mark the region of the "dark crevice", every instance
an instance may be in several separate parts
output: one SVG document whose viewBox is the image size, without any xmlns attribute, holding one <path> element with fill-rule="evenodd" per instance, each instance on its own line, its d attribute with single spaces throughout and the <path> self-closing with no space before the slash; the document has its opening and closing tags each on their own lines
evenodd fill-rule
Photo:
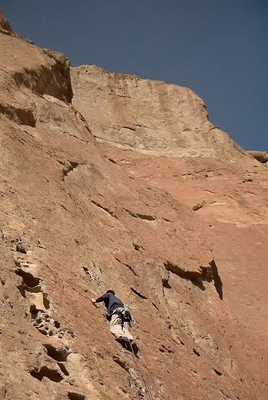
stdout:
<svg viewBox="0 0 268 400">
<path fill-rule="evenodd" d="M 69 376 L 69 373 L 66 367 L 63 363 L 58 363 L 58 365 L 64 375 Z"/>
<path fill-rule="evenodd" d="M 167 218 L 163 217 L 162 217 L 164 221 L 168 222 L 169 224 L 171 221 L 171 220 Z"/>
<path fill-rule="evenodd" d="M 38 314 L 38 310 L 37 310 L 35 305 L 31 305 L 30 308 L 31 318 L 34 320 L 36 320 Z"/>
<path fill-rule="evenodd" d="M 129 126 L 122 126 L 121 128 L 127 129 L 135 132 L 136 130 L 135 126 L 134 128 Z M 119 95 L 119 97 L 123 97 L 130 98 L 130 96 L 124 96 L 120 95 L 122 96 Z"/>
<path fill-rule="evenodd" d="M 27 254 L 27 250 L 24 244 L 20 242 L 18 243 L 17 243 L 16 247 L 16 251 L 24 254 Z"/>
<path fill-rule="evenodd" d="M 165 268 L 169 271 L 173 273 L 181 278 L 186 280 L 190 280 L 194 285 L 199 287 L 201 290 L 205 290 L 205 285 L 204 287 L 203 281 L 211 282 L 213 278 L 212 273 L 212 269 L 210 265 L 210 267 L 206 267 L 200 266 L 199 269 L 201 271 L 187 271 L 175 264 L 167 260 L 164 264 Z"/>
<path fill-rule="evenodd" d="M 149 299 L 147 297 L 142 294 L 132 287 L 131 286 L 131 291 L 137 295 L 139 297 L 143 299 Z"/>
<path fill-rule="evenodd" d="M 60 362 L 64 362 L 66 361 L 69 354 L 70 354 L 69 349 L 65 347 L 57 348 L 50 344 L 44 344 L 44 346 L 46 349 L 47 354 L 56 361 Z"/>
<path fill-rule="evenodd" d="M 214 368 L 213 367 L 214 372 L 219 376 L 222 376 L 222 373 L 218 370 Z"/>
<path fill-rule="evenodd" d="M 199 357 L 200 357 L 200 353 L 195 349 L 193 349 L 194 354 L 198 356 Z"/>
<path fill-rule="evenodd" d="M 137 214 L 135 214 L 131 211 L 128 210 L 124 208 L 124 211 L 130 215 L 132 216 L 130 217 L 137 218 L 138 218 Z"/>
<path fill-rule="evenodd" d="M 162 277 L 162 284 L 164 288 L 170 289 L 171 287 L 171 285 L 169 283 L 169 276 L 168 278 L 164 277 Z"/>
<path fill-rule="evenodd" d="M 130 215 L 135 218 L 139 218 L 143 220 L 154 221 L 156 220 L 156 218 L 150 215 L 147 215 L 138 213 L 134 213 L 127 209 L 124 209 L 124 211 L 128 213 Z"/>
<path fill-rule="evenodd" d="M 74 392 L 68 392 L 68 399 L 71 400 L 86 400 L 86 399 L 85 395 Z"/>
<path fill-rule="evenodd" d="M 40 286 L 41 279 L 35 277 L 31 274 L 22 270 L 23 269 L 18 269 L 14 271 L 16 272 L 15 273 L 22 278 L 22 281 L 17 287 L 23 297 L 26 297 L 26 291 L 33 293 L 38 293 L 42 291 L 41 284 Z"/>
<path fill-rule="evenodd" d="M 117 217 L 114 213 L 114 212 L 109 210 L 108 208 L 103 206 L 99 203 L 93 200 L 90 201 L 96 206 L 100 208 L 106 212 L 113 217 L 117 219 Z"/>
<path fill-rule="evenodd" d="M 29 287 L 26 285 L 22 283 L 23 284 L 18 285 L 18 288 L 23 297 L 25 297 L 25 291 L 27 291 L 33 293 L 39 293 L 43 290 L 42 289 L 40 285 L 38 285 L 34 287 Z"/>
<path fill-rule="evenodd" d="M 138 213 L 136 214 L 138 218 L 145 220 L 151 221 L 155 221 L 156 219 L 156 218 L 150 215 L 146 215 Z"/>
<path fill-rule="evenodd" d="M 60 328 L 61 324 L 57 321 L 54 321 L 54 325 L 57 329 Z"/>
<path fill-rule="evenodd" d="M 204 201 L 200 202 L 202 203 L 198 203 L 194 206 L 192 208 L 193 211 L 197 211 L 203 207 L 204 207 L 204 206 L 206 202 Z"/>
<path fill-rule="evenodd" d="M 167 347 L 163 344 L 160 345 L 162 346 L 158 349 L 162 352 L 173 353 L 175 352 L 169 347 Z"/>
<path fill-rule="evenodd" d="M 43 378 L 46 377 L 52 381 L 55 382 L 59 382 L 63 380 L 63 378 L 59 372 L 60 371 L 50 369 L 46 366 L 44 366 L 38 371 L 34 370 L 30 371 L 30 373 L 32 376 L 40 381 L 42 381 Z"/>
<path fill-rule="evenodd" d="M 142 246 L 135 243 L 133 243 L 133 246 L 135 250 L 141 253 L 144 249 Z"/>
<path fill-rule="evenodd" d="M 219 275 L 217 266 L 214 259 L 208 264 L 210 264 L 212 271 L 212 272 L 214 283 L 215 288 L 218 294 L 220 299 L 223 300 L 223 284 L 220 275 Z"/>
<path fill-rule="evenodd" d="M 20 269 L 17 269 L 15 272 L 16 274 L 22 278 L 23 282 L 27 287 L 32 288 L 33 288 L 40 284 L 41 280 L 42 279 L 34 277 L 31 273 L 26 272 Z"/>
</svg>

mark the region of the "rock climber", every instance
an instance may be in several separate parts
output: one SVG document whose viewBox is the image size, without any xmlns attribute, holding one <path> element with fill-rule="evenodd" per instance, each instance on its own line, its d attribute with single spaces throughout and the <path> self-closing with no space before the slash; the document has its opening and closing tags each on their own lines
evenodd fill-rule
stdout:
<svg viewBox="0 0 268 400">
<path fill-rule="evenodd" d="M 107 309 L 108 318 L 110 322 L 110 329 L 111 333 L 115 336 L 116 340 L 121 343 L 124 347 L 128 348 L 136 354 L 138 353 L 138 347 L 131 334 L 129 330 L 132 325 L 135 321 L 128 306 L 126 308 L 123 303 L 119 298 L 115 296 L 115 292 L 113 290 L 109 290 L 104 294 L 96 299 L 91 299 L 93 304 L 104 302 Z"/>
</svg>

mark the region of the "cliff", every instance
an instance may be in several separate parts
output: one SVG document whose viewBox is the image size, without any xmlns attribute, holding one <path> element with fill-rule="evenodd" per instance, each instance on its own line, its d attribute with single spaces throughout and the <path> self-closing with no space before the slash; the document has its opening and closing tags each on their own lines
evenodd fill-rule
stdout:
<svg viewBox="0 0 268 400">
<path fill-rule="evenodd" d="M 4 399 L 55 399 L 214 399 L 267 399 L 267 302 L 265 285 L 267 245 L 267 167 L 248 155 L 225 134 L 209 122 L 203 102 L 190 90 L 173 85 L 110 73 L 95 67 L 83 67 L 70 71 L 68 59 L 64 55 L 41 49 L 16 35 L 6 20 L 0 16 L 0 47 L 0 116 L 1 266 L 1 327 L 0 396 Z M 137 321 L 133 333 L 141 350 L 136 360 L 115 341 L 110 333 L 103 306 L 95 308 L 89 300 L 112 288 L 132 310 Z"/>
</svg>

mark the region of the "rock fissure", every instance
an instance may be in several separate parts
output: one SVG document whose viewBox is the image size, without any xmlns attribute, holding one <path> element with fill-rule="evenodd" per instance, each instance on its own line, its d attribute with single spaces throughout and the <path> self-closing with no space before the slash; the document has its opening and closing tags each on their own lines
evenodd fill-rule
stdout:
<svg viewBox="0 0 268 400">
<path fill-rule="evenodd" d="M 117 219 L 118 219 L 114 212 L 112 211 L 107 207 L 103 206 L 99 203 L 97 201 L 91 200 L 92 203 L 96 206 L 100 208 L 111 216 Z"/>
<path fill-rule="evenodd" d="M 55 347 L 54 345 L 47 343 L 45 343 L 44 346 L 48 355 L 56 361 L 61 362 L 66 362 L 67 360 L 68 355 L 69 357 L 70 352 L 69 348 L 65 347 Z"/>
<path fill-rule="evenodd" d="M 149 298 L 147 297 L 141 293 L 133 287 L 131 287 L 131 291 L 136 294 L 136 295 L 142 299 L 146 299 L 145 300 Z"/>
<path fill-rule="evenodd" d="M 68 399 L 71 400 L 86 400 L 86 399 L 85 395 L 75 392 L 68 392 Z"/>
<path fill-rule="evenodd" d="M 127 209 L 122 210 L 124 211 L 130 215 L 131 216 L 135 218 L 138 218 L 143 220 L 154 221 L 156 220 L 156 218 L 150 215 L 143 214 L 139 213 L 134 213 L 131 211 Z"/>
<path fill-rule="evenodd" d="M 30 373 L 32 376 L 40 381 L 42 381 L 44 377 L 45 377 L 54 382 L 58 382 L 57 383 L 61 382 L 64 378 L 60 372 L 56 369 L 52 369 L 47 367 L 48 366 L 43 366 L 38 370 L 31 370 Z"/>
<path fill-rule="evenodd" d="M 204 267 L 200 266 L 198 271 L 189 271 L 167 260 L 164 264 L 165 268 L 169 271 L 183 279 L 188 280 L 190 280 L 193 284 L 197 286 L 203 290 L 205 290 L 205 287 L 203 283 L 205 281 L 210 283 L 213 279 L 212 271 L 212 267 Z"/>
<path fill-rule="evenodd" d="M 68 376 L 70 375 L 68 369 L 67 371 L 66 365 L 62 362 L 58 362 L 57 364 L 63 374 L 63 375 Z"/>
</svg>

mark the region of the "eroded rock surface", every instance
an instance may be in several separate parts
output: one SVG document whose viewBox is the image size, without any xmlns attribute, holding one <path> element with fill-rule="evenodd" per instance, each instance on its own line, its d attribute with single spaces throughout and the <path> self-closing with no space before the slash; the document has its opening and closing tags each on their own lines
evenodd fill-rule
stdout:
<svg viewBox="0 0 268 400">
<path fill-rule="evenodd" d="M 89 66 L 94 82 L 91 96 L 75 100 L 80 77 L 76 70 L 74 77 L 74 107 L 71 103 L 72 91 L 68 61 L 65 56 L 39 48 L 13 34 L 0 33 L 1 58 L 0 133 L 1 146 L 0 168 L 1 220 L 0 251 L 2 265 L 0 278 L 1 324 L 0 397 L 4 399 L 56 399 L 199 399 L 267 399 L 267 370 L 266 303 L 264 289 L 257 291 L 257 285 L 265 282 L 265 266 L 260 263 L 267 240 L 265 199 L 266 193 L 265 179 L 267 168 L 248 156 L 223 133 L 209 124 L 203 102 L 188 89 L 139 79 L 135 77 L 117 78 L 114 74 L 107 94 L 107 72 Z M 132 308 L 137 324 L 133 332 L 140 348 L 140 358 L 135 361 L 111 336 L 103 307 L 95 308 L 89 300 L 112 288 Z M 147 119 L 147 125 L 140 130 L 136 141 L 137 125 L 131 136 L 127 134 L 130 115 L 138 124 Z M 113 115 L 94 91 L 97 80 L 102 94 L 112 98 Z M 184 110 L 180 114 L 182 124 L 176 120 L 175 110 L 182 97 Z M 126 110 L 123 103 L 127 84 L 136 101 L 127 100 Z M 204 201 L 203 207 L 193 211 L 193 206 Z M 189 134 L 196 144 L 191 151 Z M 83 71 L 81 85 L 86 83 Z"/>
<path fill-rule="evenodd" d="M 8 34 L 14 34 L 14 32 L 11 26 L 10 25 L 9 21 L 6 19 L 0 9 L 0 27 L 1 33 Z"/>
<path fill-rule="evenodd" d="M 209 122 L 207 110 L 203 101 L 190 89 L 160 81 L 152 81 L 139 78 L 141 77 L 109 72 L 95 66 L 83 66 L 72 69 L 72 80 L 75 93 L 74 104 L 83 114 L 90 123 L 92 133 L 100 142 L 107 142 L 125 149 L 134 149 L 144 154 L 174 157 L 217 157 L 230 159 L 242 157 L 244 153 L 242 149 L 230 139 L 228 135 Z"/>
<path fill-rule="evenodd" d="M 268 152 L 254 151 L 248 151 L 248 155 L 249 154 L 258 160 L 259 162 L 263 163 L 267 163 L 268 161 Z"/>
</svg>

